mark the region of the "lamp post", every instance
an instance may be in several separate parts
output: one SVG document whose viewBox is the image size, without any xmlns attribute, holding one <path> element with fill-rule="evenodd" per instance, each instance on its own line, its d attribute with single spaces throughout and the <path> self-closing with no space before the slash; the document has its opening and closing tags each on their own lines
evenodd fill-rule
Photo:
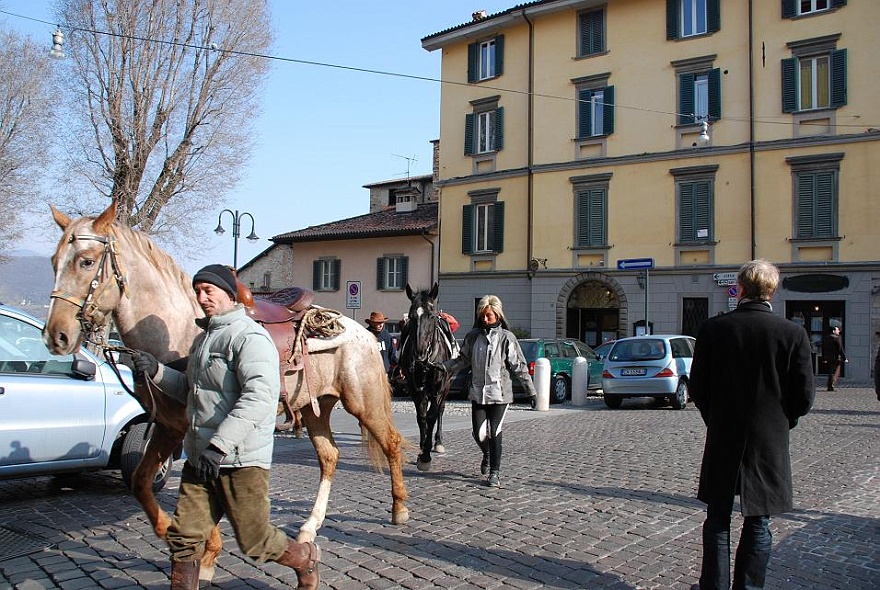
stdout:
<svg viewBox="0 0 880 590">
<path fill-rule="evenodd" d="M 251 232 L 246 238 L 249 242 L 254 243 L 260 239 L 255 233 L 255 222 L 253 217 L 250 213 L 246 212 L 233 211 L 229 209 L 223 209 L 218 216 L 218 227 L 214 230 L 217 235 L 225 234 L 225 230 L 222 225 L 222 218 L 224 213 L 229 213 L 233 218 L 232 234 L 234 241 L 234 250 L 233 267 L 237 272 L 238 266 L 237 262 L 238 252 L 238 242 L 241 231 L 241 219 L 246 216 L 250 218 L 251 222 Z"/>
</svg>

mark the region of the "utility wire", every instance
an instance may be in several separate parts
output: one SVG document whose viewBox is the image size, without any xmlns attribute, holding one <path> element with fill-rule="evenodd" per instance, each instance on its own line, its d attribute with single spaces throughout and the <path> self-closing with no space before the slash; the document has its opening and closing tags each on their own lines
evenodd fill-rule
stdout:
<svg viewBox="0 0 880 590">
<path fill-rule="evenodd" d="M 213 44 L 207 46 L 170 40 L 158 39 L 115 33 L 67 24 L 64 26 L 70 31 L 80 31 L 92 34 L 136 40 L 148 43 L 156 43 L 192 49 L 218 51 L 234 55 L 259 58 L 274 61 L 342 70 L 370 74 L 466 87 L 471 87 L 472 83 L 447 80 L 439 78 L 345 65 L 236 50 L 226 50 Z M 589 102 L 574 98 L 480 84 L 481 89 L 548 99 L 579 103 Z M 693 113 L 681 113 L 622 104 L 616 101 L 611 106 L 622 109 L 678 117 L 693 117 L 700 123 L 700 117 Z M 15 13 L 0 9 L 0 13 L 18 18 L 49 25 L 56 24 L 48 21 Z M 846 124 L 836 123 L 836 127 L 864 128 L 868 131 L 878 131 L 880 124 Z M 792 121 L 788 120 L 753 118 L 756 123 L 767 124 L 790 125 Z M 722 120 L 748 123 L 751 119 L 726 116 Z M 803 122 L 802 125 L 824 125 L 824 123 Z M 605 105 L 601 100 L 595 103 Z"/>
</svg>

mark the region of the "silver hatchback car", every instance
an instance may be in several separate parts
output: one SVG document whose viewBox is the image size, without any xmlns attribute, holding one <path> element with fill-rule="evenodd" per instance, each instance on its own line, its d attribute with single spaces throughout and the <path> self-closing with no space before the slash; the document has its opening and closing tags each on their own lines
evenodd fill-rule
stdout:
<svg viewBox="0 0 880 590">
<path fill-rule="evenodd" d="M 682 335 L 647 335 L 624 338 L 616 341 L 605 360 L 602 378 L 604 401 L 609 408 L 620 408 L 623 398 L 640 397 L 653 397 L 660 400 L 668 400 L 674 409 L 684 409 L 689 399 L 688 390 L 695 341 L 693 337 Z"/>
</svg>

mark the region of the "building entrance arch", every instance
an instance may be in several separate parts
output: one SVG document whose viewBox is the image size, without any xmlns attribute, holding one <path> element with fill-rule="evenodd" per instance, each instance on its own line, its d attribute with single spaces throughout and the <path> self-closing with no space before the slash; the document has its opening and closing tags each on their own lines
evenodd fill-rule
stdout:
<svg viewBox="0 0 880 590">
<path fill-rule="evenodd" d="M 615 279 L 603 273 L 591 272 L 580 274 L 570 279 L 560 291 L 557 302 L 557 334 L 583 341 L 593 348 L 604 342 L 625 336 L 627 332 L 626 294 Z"/>
</svg>

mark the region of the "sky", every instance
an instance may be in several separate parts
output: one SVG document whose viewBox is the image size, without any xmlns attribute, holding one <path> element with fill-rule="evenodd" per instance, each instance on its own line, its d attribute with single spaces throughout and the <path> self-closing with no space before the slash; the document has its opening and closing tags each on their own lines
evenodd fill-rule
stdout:
<svg viewBox="0 0 880 590">
<path fill-rule="evenodd" d="M 218 237 L 213 231 L 223 208 L 242 214 L 241 237 L 238 242 L 239 267 L 272 245 L 272 236 L 369 212 L 369 193 L 364 184 L 431 173 L 432 141 L 439 138 L 440 81 L 441 51 L 428 52 L 421 47 L 421 38 L 470 21 L 473 12 L 485 9 L 489 15 L 513 7 L 519 1 L 457 0 L 349 0 L 326 2 L 299 0 L 269 0 L 276 39 L 271 56 L 404 75 L 392 76 L 274 60 L 270 66 L 261 113 L 255 114 L 255 147 L 238 186 L 217 202 L 217 213 L 191 229 L 204 235 L 204 248 L 194 256 L 167 250 L 190 275 L 207 263 L 233 264 L 232 214 L 222 213 L 226 233 Z M 0 9 L 28 18 L 0 14 L 0 25 L 45 42 L 49 51 L 56 20 L 51 12 L 52 0 L 0 0 Z M 60 234 L 46 206 L 45 216 L 32 221 L 41 227 L 24 247 L 42 254 L 52 254 Z M 254 218 L 254 232 L 261 238 L 255 245 L 244 239 L 252 227 L 247 212 Z M 403 76 L 417 76 L 431 80 L 412 79 Z"/>
</svg>

